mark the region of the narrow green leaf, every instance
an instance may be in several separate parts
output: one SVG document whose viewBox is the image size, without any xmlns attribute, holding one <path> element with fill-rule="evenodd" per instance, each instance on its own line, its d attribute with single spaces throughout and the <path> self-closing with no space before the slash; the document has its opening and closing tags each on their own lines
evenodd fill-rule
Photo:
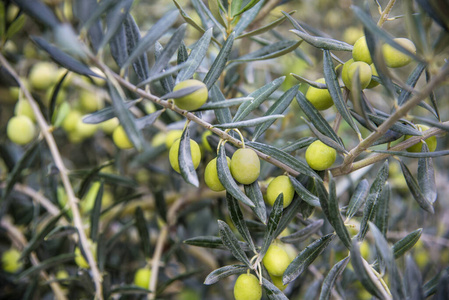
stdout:
<svg viewBox="0 0 449 300">
<path fill-rule="evenodd" d="M 210 42 L 212 35 L 212 28 L 209 28 L 203 35 L 195 44 L 194 48 L 192 48 L 191 52 L 187 61 L 185 62 L 189 64 L 187 68 L 182 69 L 178 74 L 176 79 L 176 83 L 192 78 L 194 74 L 200 65 L 206 55 Z M 214 1 L 216 0 L 211 0 Z"/>
<path fill-rule="evenodd" d="M 121 285 L 119 286 L 113 287 L 110 291 L 109 295 L 111 296 L 118 295 L 134 295 L 147 294 L 151 292 L 150 290 L 134 285 Z"/>
<path fill-rule="evenodd" d="M 209 91 L 214 84 L 221 75 L 225 67 L 231 53 L 235 35 L 234 31 L 227 39 L 223 45 L 223 46 L 219 53 L 212 64 L 210 68 L 203 81 L 206 85 Z"/>
<path fill-rule="evenodd" d="M 190 139 L 189 130 L 187 126 L 181 136 L 179 148 L 178 158 L 181 176 L 183 177 L 186 182 L 191 184 L 196 187 L 199 187 L 199 180 L 195 168 L 193 164 L 190 143 Z"/>
<path fill-rule="evenodd" d="M 423 286 L 424 295 L 425 299 L 426 299 L 432 295 L 434 295 L 439 287 L 439 285 L 442 286 L 446 286 L 449 284 L 445 283 L 447 284 L 444 283 L 445 277 L 449 279 L 449 267 L 447 267 L 441 271 L 425 283 Z M 443 287 L 442 291 L 438 291 L 447 294 L 445 295 L 449 294 L 449 292 L 445 292 Z"/>
<path fill-rule="evenodd" d="M 111 6 L 112 6 L 118 2 L 118 0 L 104 0 L 97 4 L 98 5 L 87 7 L 90 9 L 92 9 L 92 11 L 80 11 L 79 14 L 83 19 L 84 22 L 81 31 L 85 31 L 89 29 L 94 23 L 102 21 L 100 19 L 100 18 L 103 14 L 109 10 Z"/>
<path fill-rule="evenodd" d="M 256 142 L 247 142 L 247 145 L 255 149 L 268 155 L 273 157 L 289 166 L 295 170 L 308 176 L 321 180 L 318 174 L 307 165 L 307 163 L 277 148 L 270 145 Z"/>
<path fill-rule="evenodd" d="M 145 116 L 135 120 L 136 122 L 136 127 L 140 130 L 145 129 L 143 128 L 149 127 L 158 119 L 165 110 L 161 109 L 162 110 L 157 110 L 157 111 Z"/>
<path fill-rule="evenodd" d="M 372 268 L 361 256 L 359 246 L 357 241 L 353 239 L 353 244 L 351 250 L 351 262 L 359 280 L 368 292 L 374 296 L 380 299 L 387 299 L 391 300 L 392 298 L 382 285 L 380 281 L 375 274 Z"/>
<path fill-rule="evenodd" d="M 337 199 L 336 192 L 335 182 L 332 177 L 330 172 L 328 172 L 329 178 L 329 195 L 326 191 L 326 189 L 322 183 L 318 181 L 315 181 L 315 185 L 318 193 L 320 204 L 324 214 L 340 239 L 345 246 L 350 250 L 351 244 L 351 238 L 341 217 L 340 210 Z"/>
<path fill-rule="evenodd" d="M 14 0 L 14 3 L 28 15 L 35 19 L 39 22 L 49 27 L 53 28 L 59 25 L 59 22 L 54 14 L 49 7 L 40 1 L 18 0 Z"/>
<path fill-rule="evenodd" d="M 336 280 L 341 274 L 345 269 L 349 261 L 350 257 L 351 256 L 347 256 L 347 257 L 335 264 L 324 279 L 322 286 L 319 300 L 329 300 L 331 295 L 332 290 Z"/>
<path fill-rule="evenodd" d="M 438 121 L 441 121 L 440 115 L 437 103 L 436 95 L 434 89 L 431 93 L 430 91 L 429 98 L 431 103 L 434 111 L 434 113 Z M 426 78 L 426 82 L 429 83 L 429 82 L 432 78 L 430 73 L 428 69 L 425 70 Z M 425 102 L 420 102 L 423 103 Z"/>
<path fill-rule="evenodd" d="M 302 185 L 297 179 L 290 175 L 289 174 L 290 181 L 292 184 L 294 188 L 296 193 L 300 196 L 300 198 L 309 204 L 315 207 L 320 206 L 319 198 L 313 194 Z"/>
<path fill-rule="evenodd" d="M 277 236 L 275 235 L 277 232 L 277 228 L 281 219 L 283 210 L 283 193 L 280 193 L 273 204 L 273 208 L 269 216 L 266 229 L 264 233 L 263 242 L 262 246 L 259 252 L 258 260 L 261 261 L 268 249 L 272 242 Z"/>
<path fill-rule="evenodd" d="M 135 220 L 136 227 L 139 233 L 141 250 L 142 250 L 146 258 L 152 257 L 151 256 L 151 251 L 150 234 L 146 222 L 142 208 L 138 206 L 135 211 L 134 218 L 135 216 L 136 222 Z"/>
<path fill-rule="evenodd" d="M 313 36 L 295 29 L 291 29 L 290 31 L 298 36 L 309 44 L 315 47 L 320 49 L 330 51 L 328 50 L 339 51 L 352 51 L 353 47 L 353 46 L 344 42 L 328 38 Z"/>
<path fill-rule="evenodd" d="M 322 89 L 328 89 L 327 85 L 324 83 L 322 83 L 311 80 L 308 79 L 299 75 L 292 73 L 289 74 L 294 77 L 297 80 L 302 83 L 305 83 L 315 88 Z"/>
<path fill-rule="evenodd" d="M 257 16 L 259 12 L 263 6 L 265 2 L 266 1 L 260 1 L 250 9 L 242 14 L 240 17 L 240 19 L 236 25 L 235 25 L 234 29 L 236 36 L 240 35 L 253 21 Z"/>
<path fill-rule="evenodd" d="M 407 293 L 408 299 L 425 299 L 424 295 L 422 278 L 421 273 L 418 267 L 411 256 L 407 254 L 406 261 L 405 282 L 405 286 Z M 403 299 L 405 299 L 404 295 L 402 295 Z"/>
<path fill-rule="evenodd" d="M 226 108 L 237 105 L 247 102 L 250 102 L 254 100 L 252 97 L 240 97 L 238 98 L 228 99 L 224 101 L 209 103 L 207 103 L 202 106 L 198 109 L 196 111 L 214 110 L 215 109 Z M 222 123 L 221 126 L 223 125 Z"/>
<path fill-rule="evenodd" d="M 164 76 L 159 82 L 164 92 L 167 93 L 174 90 L 175 84 L 174 80 L 172 76 Z M 154 46 L 154 57 L 156 62 L 159 62 L 162 56 L 163 58 L 165 51 L 165 50 L 161 43 L 157 41 Z M 168 67 L 167 65 L 164 67 Z M 155 66 L 154 64 L 153 69 Z M 176 49 L 173 50 L 176 51 Z"/>
<path fill-rule="evenodd" d="M 225 35 L 226 37 L 225 27 L 222 26 L 219 21 L 216 20 L 212 13 L 203 1 L 195 0 L 191 0 L 192 4 L 195 9 L 198 13 L 200 17 L 202 24 L 209 24 L 211 20 L 215 25 L 215 27 L 219 29 L 224 37 Z M 220 8 L 224 11 L 228 11 L 227 8 L 223 10 L 223 7 Z M 218 5 L 221 5 L 221 2 L 218 2 Z M 205 14 L 206 16 L 203 15 Z"/>
<path fill-rule="evenodd" d="M 303 118 L 302 118 L 305 122 L 314 135 L 322 142 L 326 145 L 332 148 L 333 148 L 340 153 L 348 154 L 348 151 L 339 143 L 321 133 L 320 131 L 316 129 L 314 125 L 310 122 Z"/>
<path fill-rule="evenodd" d="M 324 220 L 320 219 L 312 222 L 304 228 L 291 234 L 290 235 L 281 237 L 280 240 L 285 243 L 299 243 L 306 240 L 308 238 L 314 234 L 321 228 L 324 223 Z"/>
<path fill-rule="evenodd" d="M 140 30 L 134 19 L 130 13 L 126 18 L 124 24 L 124 28 L 126 39 L 126 55 L 119 66 L 121 68 L 124 62 L 139 43 L 141 39 L 141 35 Z M 143 53 L 134 60 L 132 64 L 134 70 L 138 77 L 140 81 L 144 80 L 150 76 L 149 66 L 148 61 L 147 52 Z"/>
<path fill-rule="evenodd" d="M 143 150 L 143 138 L 140 131 L 138 130 L 133 116 L 130 111 L 126 108 L 124 100 L 120 96 L 118 92 L 112 84 L 108 82 L 109 95 L 110 95 L 115 112 L 115 113 L 124 129 L 129 139 L 135 147 L 139 152 Z"/>
<path fill-rule="evenodd" d="M 6 182 L 6 186 L 3 192 L 2 198 L 4 199 L 8 196 L 19 179 L 22 173 L 28 166 L 32 164 L 35 159 L 36 158 L 39 144 L 40 144 L 38 140 L 35 140 L 29 147 L 21 157 L 18 162 L 16 162 L 12 170 L 8 175 Z"/>
<path fill-rule="evenodd" d="M 61 265 L 66 262 L 73 260 L 75 258 L 75 254 L 71 253 L 65 253 L 67 254 L 62 254 L 48 259 L 44 261 L 43 261 L 39 264 L 29 268 L 20 273 L 17 277 L 17 279 L 21 279 L 25 277 L 34 275 L 34 274 L 43 270 L 45 270 L 55 266 Z"/>
<path fill-rule="evenodd" d="M 380 198 L 383 189 L 388 178 L 388 173 L 389 167 L 388 160 L 385 160 L 383 165 L 378 172 L 376 177 L 370 188 L 370 189 L 367 201 L 366 201 L 360 226 L 360 230 L 357 236 L 358 241 L 362 241 L 367 233 L 368 227 L 368 222 L 372 221 L 375 217 L 379 196 Z"/>
<path fill-rule="evenodd" d="M 275 285 L 268 280 L 263 277 L 262 278 L 262 286 L 265 291 L 266 295 L 267 295 L 268 299 L 273 300 L 288 300 L 288 299 L 282 291 L 278 289 Z"/>
<path fill-rule="evenodd" d="M 418 171 L 417 169 L 418 177 L 418 185 L 424 197 L 429 200 L 430 203 L 434 203 L 437 198 L 437 189 L 435 181 L 435 173 L 433 165 L 432 157 L 421 157 L 418 161 Z M 430 153 L 429 149 L 426 143 L 423 143 L 421 153 Z"/>
<path fill-rule="evenodd" d="M 413 71 L 408 78 L 406 82 L 406 85 L 411 87 L 414 88 L 421 75 L 426 68 L 426 65 L 423 63 L 419 63 Z M 398 105 L 401 106 L 409 99 L 411 95 L 411 91 L 405 89 L 404 88 L 398 98 Z"/>
<path fill-rule="evenodd" d="M 82 176 L 82 181 L 79 186 L 78 192 L 77 193 L 77 197 L 80 199 L 84 197 L 84 196 L 88 191 L 89 187 L 90 187 L 92 182 L 97 181 L 96 177 L 102 169 L 108 166 L 112 165 L 113 161 L 107 161 L 103 163 L 98 165 L 91 169 L 87 170 L 85 171 L 87 172 L 80 172 L 81 178 Z"/>
<path fill-rule="evenodd" d="M 235 258 L 243 263 L 247 266 L 250 267 L 251 264 L 242 248 L 240 246 L 236 237 L 232 231 L 229 227 L 224 221 L 218 220 L 218 223 L 220 236 L 224 245 L 230 250 L 232 254 Z"/>
<path fill-rule="evenodd" d="M 157 21 L 147 32 L 145 36 L 141 39 L 139 41 L 132 52 L 131 52 L 121 68 L 123 70 L 127 69 L 130 64 L 136 59 L 146 52 L 150 47 L 154 45 L 159 38 L 176 22 L 178 11 L 170 11 Z"/>
<path fill-rule="evenodd" d="M 226 29 L 227 25 L 220 11 L 220 5 L 218 4 L 219 0 L 210 0 L 206 1 L 208 2 L 209 9 L 212 14 L 216 20 L 217 21 L 224 27 L 225 27 Z"/>
<path fill-rule="evenodd" d="M 376 226 L 380 231 L 383 235 L 385 238 L 387 235 L 388 226 L 389 212 L 389 207 L 391 191 L 391 188 L 388 182 L 387 182 L 382 190 L 381 195 L 378 200 L 377 207 L 377 209 L 375 219 L 375 224 Z"/>
<path fill-rule="evenodd" d="M 66 226 L 57 226 L 52 229 L 46 236 L 44 239 L 45 241 L 49 241 L 60 238 L 75 234 L 77 231 L 76 227 L 68 225 Z"/>
<path fill-rule="evenodd" d="M 103 49 L 117 32 L 127 16 L 133 2 L 133 0 L 126 0 L 120 1 L 108 12 L 106 19 L 107 26 L 107 30 L 102 39 L 99 45 L 99 49 Z"/>
<path fill-rule="evenodd" d="M 361 135 L 359 130 L 355 123 L 343 98 L 342 92 L 339 84 L 332 59 L 331 53 L 327 49 L 323 53 L 323 63 L 324 75 L 328 90 L 338 111 L 344 119 L 350 126 L 359 136 Z"/>
<path fill-rule="evenodd" d="M 244 0 L 233 0 L 229 2 L 230 8 L 230 15 L 231 17 L 235 17 L 236 16 L 238 12 L 241 8 L 243 1 Z"/>
<path fill-rule="evenodd" d="M 424 229 L 420 228 L 408 234 L 404 237 L 398 241 L 392 246 L 394 257 L 394 258 L 398 258 L 402 256 L 406 252 L 412 248 L 419 240 L 421 236 L 423 230 Z"/>
<path fill-rule="evenodd" d="M 322 116 L 319 112 L 306 98 L 302 92 L 298 91 L 296 95 L 297 102 L 306 115 L 310 121 L 316 128 L 320 132 L 325 136 L 330 138 L 335 142 L 340 144 L 344 149 L 344 146 L 338 136 L 326 120 Z"/>
<path fill-rule="evenodd" d="M 407 166 L 401 161 L 400 160 L 401 169 L 408 187 L 414 198 L 421 207 L 422 208 L 428 212 L 434 214 L 434 208 L 432 204 L 423 194 L 416 180 L 411 173 Z"/>
<path fill-rule="evenodd" d="M 287 152 L 291 152 L 308 147 L 310 144 L 317 140 L 317 138 L 313 137 L 303 137 L 294 142 L 290 143 L 289 143 L 280 150 Z"/>
<path fill-rule="evenodd" d="M 236 274 L 245 273 L 248 269 L 248 267 L 244 265 L 228 265 L 215 270 L 208 274 L 204 282 L 205 285 L 209 285 L 213 284 L 217 282 L 221 279 Z"/>
<path fill-rule="evenodd" d="M 196 91 L 202 87 L 198 85 L 197 86 L 193 86 L 187 87 L 174 91 L 167 93 L 160 97 L 160 99 L 170 99 L 183 97 L 192 93 Z"/>
<path fill-rule="evenodd" d="M 399 156 L 413 158 L 424 158 L 437 157 L 449 155 L 449 150 L 445 150 L 430 152 L 417 152 L 417 153 L 405 151 L 399 151 L 379 150 L 374 150 L 373 148 L 372 152 L 379 153 L 384 153 L 386 154 Z"/>
<path fill-rule="evenodd" d="M 302 42 L 290 41 L 285 40 L 274 43 L 270 44 L 255 51 L 244 55 L 238 58 L 229 61 L 228 69 L 236 65 L 236 64 L 250 62 L 255 61 L 259 61 L 271 59 L 284 55 L 291 52 L 299 46 Z"/>
<path fill-rule="evenodd" d="M 299 212 L 300 207 L 302 203 L 301 199 L 297 197 L 294 197 L 294 198 L 289 206 L 283 210 L 283 214 L 277 226 L 274 236 L 278 237 L 281 233 L 291 222 L 297 215 Z"/>
<path fill-rule="evenodd" d="M 217 108 L 219 109 L 214 109 L 214 112 L 217 119 L 220 124 L 223 123 L 228 123 L 232 122 L 232 118 L 231 113 L 229 108 Z M 215 83 L 209 91 L 209 99 L 211 103 L 217 103 L 221 102 L 226 101 L 225 97 L 219 87 L 218 87 Z"/>
<path fill-rule="evenodd" d="M 247 102 L 241 105 L 238 109 L 233 119 L 234 122 L 240 121 L 244 119 L 248 114 L 259 107 L 285 80 L 285 76 L 282 76 L 265 85 L 264 86 L 249 94 L 248 97 L 255 98 L 251 102 Z"/>
<path fill-rule="evenodd" d="M 423 133 L 412 126 L 408 124 L 403 124 L 402 122 L 398 121 L 391 126 L 390 129 L 399 133 L 408 135 L 419 136 Z M 367 115 L 370 121 L 372 121 L 375 125 L 380 126 L 387 118 L 387 117 L 368 113 L 365 115 Z"/>
<path fill-rule="evenodd" d="M 363 179 L 363 180 L 359 182 L 354 191 L 349 202 L 347 211 L 346 212 L 346 220 L 350 220 L 359 210 L 362 207 L 366 200 L 369 192 L 369 183 L 367 179 Z"/>
<path fill-rule="evenodd" d="M 193 246 L 208 248 L 219 249 L 227 249 L 223 244 L 223 243 L 220 237 L 212 236 L 197 236 L 199 237 L 190 238 L 183 241 L 183 243 Z M 249 251 L 251 250 L 249 246 L 246 242 L 243 242 L 239 241 L 239 244 L 241 248 L 245 251 Z"/>
<path fill-rule="evenodd" d="M 157 58 L 155 63 L 150 71 L 150 75 L 154 75 L 159 73 L 168 66 L 170 60 L 176 52 L 181 44 L 183 40 L 186 29 L 187 24 L 182 24 L 173 34 L 165 46 L 165 47 L 161 53 Z"/>
<path fill-rule="evenodd" d="M 259 35 L 272 29 L 281 24 L 286 20 L 286 16 L 282 16 L 284 17 L 279 18 L 272 22 L 268 24 L 258 28 L 251 31 L 237 36 L 236 39 L 239 39 L 252 36 Z M 297 11 L 295 10 L 292 11 L 287 14 L 291 15 L 295 13 Z"/>
<path fill-rule="evenodd" d="M 226 191 L 232 195 L 232 196 L 248 206 L 253 207 L 255 206 L 251 200 L 242 192 L 237 184 L 234 180 L 230 172 L 227 162 L 225 148 L 222 144 L 218 150 L 217 165 L 218 175 L 220 181 L 226 189 Z"/>
<path fill-rule="evenodd" d="M 282 114 L 288 107 L 295 96 L 299 86 L 297 85 L 288 90 L 277 100 L 270 106 L 264 115 L 264 117 L 278 114 Z M 265 123 L 258 125 L 255 130 L 253 137 L 253 141 L 257 140 L 274 122 L 276 120 L 272 120 Z"/>
<path fill-rule="evenodd" d="M 245 194 L 251 199 L 255 206 L 251 208 L 255 214 L 264 225 L 267 221 L 266 208 L 262 193 L 258 182 L 256 181 L 249 185 L 244 185 Z"/>
<path fill-rule="evenodd" d="M 249 0 L 251 1 L 246 1 L 242 3 L 245 4 L 243 8 L 234 15 L 233 15 L 234 17 L 239 15 L 247 11 L 253 7 L 258 3 L 264 1 L 258 0 Z"/>
<path fill-rule="evenodd" d="M 333 239 L 334 234 L 329 234 L 316 240 L 305 248 L 289 265 L 284 273 L 283 278 L 283 283 L 286 284 L 291 282 L 301 275 L 325 249 Z"/>
<path fill-rule="evenodd" d="M 62 85 L 69 72 L 70 71 L 66 71 L 62 77 L 57 83 L 53 89 L 51 94 L 49 107 L 48 112 L 48 120 L 53 120 L 57 102 L 57 98 L 62 87 Z"/>
<path fill-rule="evenodd" d="M 179 71 L 189 67 L 189 63 L 185 62 L 187 63 L 182 63 L 172 67 L 169 67 L 154 75 L 148 77 L 143 81 L 138 84 L 137 87 L 141 87 L 153 82 L 163 79 L 172 75 Z"/>
<path fill-rule="evenodd" d="M 370 231 L 373 235 L 374 239 L 376 245 L 377 253 L 385 264 L 389 273 L 391 290 L 392 295 L 394 299 L 405 299 L 405 293 L 402 286 L 402 282 L 400 274 L 394 259 L 394 255 L 393 252 L 389 246 L 387 241 L 382 233 L 373 223 L 369 222 Z"/>
<path fill-rule="evenodd" d="M 256 250 L 250 233 L 248 229 L 238 202 L 231 194 L 227 193 L 226 194 L 227 205 L 228 209 L 230 218 L 236 228 L 244 240 L 250 245 L 251 249 L 255 252 Z"/>
<path fill-rule="evenodd" d="M 272 122 L 280 118 L 284 118 L 285 116 L 281 114 L 273 114 L 275 115 L 270 115 L 256 118 L 248 120 L 231 123 L 219 124 L 213 126 L 219 128 L 224 129 L 241 128 L 258 126 L 263 125 L 263 124 Z"/>
<path fill-rule="evenodd" d="M 23 14 L 18 17 L 9 25 L 5 35 L 5 39 L 7 40 L 10 39 L 23 28 L 24 24 L 25 26 L 26 18 Z M 0 36 L 3 36 L 3 33 L 0 33 Z"/>
<path fill-rule="evenodd" d="M 154 199 L 155 199 L 155 203 L 157 214 L 161 217 L 164 222 L 167 222 L 167 207 L 164 190 L 162 189 L 158 189 L 153 191 Z"/>
<path fill-rule="evenodd" d="M 37 44 L 41 48 L 49 54 L 52 60 L 53 60 L 58 64 L 67 69 L 81 75 L 91 76 L 95 77 L 102 78 L 101 76 L 94 72 L 87 66 L 66 53 L 54 46 L 49 43 L 44 39 L 40 37 L 35 36 L 31 36 L 31 40 Z"/>
<path fill-rule="evenodd" d="M 101 211 L 102 200 L 103 196 L 104 186 L 104 182 L 101 182 L 101 183 L 96 196 L 93 208 L 90 213 L 90 225 L 91 223 L 90 232 L 90 237 L 95 243 L 97 240 L 99 230 L 99 226 Z"/>
</svg>

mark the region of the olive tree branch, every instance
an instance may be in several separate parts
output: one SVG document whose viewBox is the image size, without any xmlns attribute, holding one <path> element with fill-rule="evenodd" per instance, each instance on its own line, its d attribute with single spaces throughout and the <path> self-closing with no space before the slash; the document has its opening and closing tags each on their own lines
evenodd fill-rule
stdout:
<svg viewBox="0 0 449 300">
<path fill-rule="evenodd" d="M 391 11 L 396 1 L 397 0 L 390 0 L 386 7 L 385 8 L 381 13 L 380 19 L 379 20 L 377 24 L 378 27 L 382 27 L 383 24 L 387 21 L 389 14 Z"/>
<path fill-rule="evenodd" d="M 56 166 L 59 171 L 63 185 L 67 193 L 68 201 L 73 217 L 74 226 L 77 228 L 79 240 L 83 249 L 92 272 L 92 276 L 96 287 L 96 298 L 103 300 L 102 285 L 102 276 L 98 268 L 90 248 L 87 237 L 84 231 L 82 218 L 79 210 L 77 204 L 78 201 L 76 197 L 69 178 L 68 173 L 52 133 L 51 127 L 47 123 L 39 108 L 38 104 L 17 74 L 2 54 L 0 54 L 0 62 L 5 68 L 14 78 L 19 85 L 23 93 L 27 99 L 31 107 L 36 118 L 36 120 L 46 141 Z"/>
<path fill-rule="evenodd" d="M 430 94 L 438 85 L 444 81 L 449 74 L 449 62 L 442 67 L 441 71 L 416 94 L 408 100 L 405 104 L 401 106 L 388 118 L 373 132 L 366 138 L 360 142 L 357 146 L 353 148 L 345 158 L 341 166 L 338 167 L 339 171 L 336 173 L 346 174 L 353 170 L 353 163 L 356 157 L 367 149 L 377 140 L 386 133 L 389 128 L 400 119 L 406 116 L 409 111 L 416 106 Z M 423 136 L 412 140 L 417 144 Z"/>
<path fill-rule="evenodd" d="M 15 244 L 19 246 L 19 250 L 23 250 L 28 243 L 28 242 L 22 232 L 5 218 L 0 221 L 0 226 L 5 229 L 9 237 Z M 39 273 L 43 280 L 50 283 L 49 284 L 54 293 L 56 299 L 61 300 L 68 300 L 58 282 L 53 281 L 54 278 L 53 275 L 49 275 L 45 270 L 41 270 Z M 30 260 L 33 266 L 39 266 L 40 262 L 35 252 L 34 251 L 30 253 Z"/>
</svg>

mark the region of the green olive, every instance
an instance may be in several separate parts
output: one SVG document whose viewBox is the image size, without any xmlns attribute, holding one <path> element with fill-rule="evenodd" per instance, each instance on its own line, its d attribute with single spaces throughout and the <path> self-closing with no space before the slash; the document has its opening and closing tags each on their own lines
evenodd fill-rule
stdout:
<svg viewBox="0 0 449 300">
<path fill-rule="evenodd" d="M 31 121 L 35 122 L 36 120 L 34 112 L 29 102 L 30 101 L 28 101 L 24 99 L 20 99 L 16 104 L 15 107 L 14 112 L 16 116 L 22 115 L 27 116 Z"/>
<path fill-rule="evenodd" d="M 283 208 L 287 207 L 291 202 L 294 196 L 295 192 L 294 188 L 288 176 L 282 175 L 273 179 L 269 184 L 266 191 L 267 197 L 267 201 L 270 205 L 274 205 L 274 203 L 278 196 L 282 193 L 283 195 Z"/>
<path fill-rule="evenodd" d="M 58 75 L 57 69 L 54 64 L 47 62 L 39 62 L 34 65 L 30 71 L 29 75 L 29 79 L 30 85 L 36 89 L 43 90 L 47 89 L 54 84 L 57 79 Z"/>
<path fill-rule="evenodd" d="M 12 248 L 10 249 L 5 251 L 2 255 L 2 264 L 3 270 L 9 273 L 15 273 L 21 269 L 23 265 L 22 261 L 20 259 L 21 253 L 16 249 Z"/>
<path fill-rule="evenodd" d="M 265 255 L 262 260 L 265 267 L 270 275 L 278 276 L 282 276 L 288 266 L 292 262 L 288 254 L 282 246 L 274 243 L 269 246 L 269 247 Z"/>
<path fill-rule="evenodd" d="M 332 98 L 328 90 L 329 89 L 321 89 L 310 86 L 307 91 L 305 96 L 307 100 L 311 102 L 314 107 L 319 110 L 324 110 L 330 108 L 334 103 Z M 325 80 L 324 78 L 320 78 L 316 80 L 316 82 L 325 84 Z"/>
<path fill-rule="evenodd" d="M 257 277 L 252 274 L 241 274 L 237 279 L 234 285 L 234 296 L 235 300 L 260 300 L 262 297 L 262 288 L 259 281 Z"/>
<path fill-rule="evenodd" d="M 320 171 L 320 170 L 324 170 L 328 168 L 335 162 L 336 158 L 336 150 L 326 145 L 318 140 L 309 145 L 306 151 L 305 156 L 306 160 L 308 164 L 312 169 Z"/>
<path fill-rule="evenodd" d="M 115 144 L 118 148 L 123 149 L 129 149 L 134 147 L 132 143 L 129 139 L 123 127 L 124 126 L 118 125 L 113 132 L 112 137 Z"/>
<path fill-rule="evenodd" d="M 24 145 L 30 143 L 34 138 L 36 134 L 36 131 L 34 123 L 27 116 L 23 115 L 18 115 L 20 116 L 15 116 L 10 119 L 7 124 L 7 135 L 10 140 L 15 143 L 19 145 Z"/>
<path fill-rule="evenodd" d="M 149 283 L 151 276 L 151 270 L 147 268 L 141 268 L 137 270 L 134 276 L 134 284 L 137 286 L 147 289 L 149 288 Z"/>
<path fill-rule="evenodd" d="M 90 113 L 101 109 L 104 105 L 103 99 L 94 91 L 87 90 L 83 90 L 80 92 L 79 99 L 82 110 L 88 113 Z"/>
<path fill-rule="evenodd" d="M 79 247 L 76 247 L 74 252 L 75 256 L 75 263 L 81 268 L 87 269 L 91 267 L 83 255 Z M 88 243 L 89 249 L 93 255 L 95 260 L 96 260 L 96 244 L 91 241 L 93 240 L 88 240 Z"/>
<path fill-rule="evenodd" d="M 365 36 L 364 36 L 360 38 L 355 42 L 352 52 L 352 56 L 355 62 L 356 61 L 362 61 L 368 64 L 372 64 L 372 60 L 371 55 L 368 48 Z"/>
<path fill-rule="evenodd" d="M 436 151 L 435 150 L 437 146 L 437 140 L 436 136 L 432 136 L 425 140 L 430 152 Z M 423 143 L 421 142 L 420 142 L 406 149 L 409 152 L 414 152 L 416 153 L 421 152 Z M 429 129 L 429 127 L 425 125 L 419 124 L 417 125 L 416 125 L 419 131 L 425 131 Z M 406 135 L 404 139 L 408 139 L 412 137 L 414 137 L 410 135 Z"/>
<path fill-rule="evenodd" d="M 170 130 L 166 135 L 165 142 L 167 149 L 170 149 L 174 142 L 181 137 L 183 131 L 181 130 Z"/>
<path fill-rule="evenodd" d="M 97 124 L 93 124 L 85 123 L 83 121 L 81 117 L 77 122 L 75 130 L 76 134 L 80 136 L 83 139 L 85 139 L 93 136 L 97 130 L 98 129 L 98 125 Z"/>
<path fill-rule="evenodd" d="M 222 191 L 225 189 L 224 187 L 220 181 L 218 176 L 217 165 L 217 158 L 213 158 L 207 165 L 205 169 L 204 177 L 206 185 L 212 190 L 217 192 Z M 228 166 L 229 167 L 231 163 L 231 159 L 228 157 L 226 157 Z"/>
<path fill-rule="evenodd" d="M 179 157 L 180 139 L 179 139 L 174 142 L 169 151 L 169 160 L 172 167 L 177 173 L 180 173 L 179 160 L 178 155 Z M 194 140 L 190 139 L 190 148 L 192 161 L 195 169 L 198 167 L 201 160 L 201 153 L 199 145 Z"/>
<path fill-rule="evenodd" d="M 189 79 L 191 80 L 186 80 L 179 83 L 174 87 L 173 91 L 175 91 L 190 87 L 197 86 L 200 88 L 192 93 L 185 96 L 174 99 L 175 104 L 180 108 L 186 110 L 195 110 L 199 108 L 207 101 L 208 97 L 208 90 L 206 85 L 202 82 L 198 80 L 194 79 Z"/>
<path fill-rule="evenodd" d="M 67 132 L 72 132 L 76 130 L 76 125 L 77 127 L 78 122 L 82 117 L 82 115 L 80 111 L 76 110 L 70 110 L 67 115 L 66 115 L 62 124 L 63 129 Z"/>
<path fill-rule="evenodd" d="M 363 90 L 364 89 L 370 84 L 372 76 L 372 71 L 370 65 L 364 62 L 360 61 L 356 61 L 351 64 L 347 70 L 347 78 L 349 81 L 349 85 L 345 85 L 348 89 L 352 89 L 352 82 L 356 72 L 358 70 L 360 84 L 360 88 Z"/>
<path fill-rule="evenodd" d="M 103 132 L 109 135 L 113 134 L 114 130 L 119 126 L 119 121 L 117 117 L 114 117 L 99 124 L 100 127 Z"/>
<path fill-rule="evenodd" d="M 412 60 L 412 58 L 406 54 L 405 54 L 388 44 L 384 44 L 382 47 L 382 52 L 387 66 L 393 68 L 397 68 L 402 67 L 409 64 Z M 394 41 L 408 50 L 415 55 L 416 52 L 416 48 L 414 44 L 411 40 L 404 38 L 395 38 Z"/>
<path fill-rule="evenodd" d="M 232 175 L 235 180 L 242 184 L 248 185 L 256 181 L 259 176 L 260 172 L 260 161 L 258 156 L 254 150 L 247 148 L 241 148 L 235 151 L 231 159 L 231 165 L 230 170 Z"/>
<path fill-rule="evenodd" d="M 273 283 L 279 290 L 284 291 L 288 284 L 284 285 L 283 282 L 282 276 L 275 276 L 270 274 L 270 277 Z"/>
</svg>

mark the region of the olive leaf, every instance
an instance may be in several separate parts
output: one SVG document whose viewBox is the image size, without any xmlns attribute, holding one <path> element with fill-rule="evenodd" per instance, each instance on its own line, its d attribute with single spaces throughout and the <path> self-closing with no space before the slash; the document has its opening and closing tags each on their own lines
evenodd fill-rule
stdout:
<svg viewBox="0 0 449 300">
<path fill-rule="evenodd" d="M 234 257 L 245 264 L 246 266 L 250 267 L 250 262 L 248 258 L 243 250 L 239 245 L 237 237 L 235 236 L 230 228 L 224 221 L 218 220 L 219 232 L 224 245 L 229 249 Z"/>
</svg>

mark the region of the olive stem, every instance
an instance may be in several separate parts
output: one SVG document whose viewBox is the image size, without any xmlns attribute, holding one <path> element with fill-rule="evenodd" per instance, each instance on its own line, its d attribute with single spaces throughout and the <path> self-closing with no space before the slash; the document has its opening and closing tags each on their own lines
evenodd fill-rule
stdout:
<svg viewBox="0 0 449 300">
<path fill-rule="evenodd" d="M 396 1 L 397 0 L 390 0 L 386 7 L 385 8 L 382 12 L 379 20 L 377 24 L 378 27 L 382 27 L 384 23 L 388 20 L 389 13 L 390 13 Z"/>
<path fill-rule="evenodd" d="M 16 72 L 2 54 L 0 54 L 0 64 L 4 66 L 6 70 L 10 73 L 19 85 L 30 105 L 36 118 L 36 120 L 47 143 L 55 164 L 59 171 L 64 188 L 66 191 L 69 205 L 72 213 L 74 226 L 77 228 L 78 236 L 83 249 L 92 272 L 92 276 L 94 281 L 96 293 L 96 298 L 101 300 L 103 299 L 102 286 L 102 277 L 89 246 L 88 239 L 84 230 L 84 227 L 80 212 L 77 205 L 78 201 L 76 197 L 69 178 L 68 173 L 55 140 L 51 132 L 50 127 L 47 123 L 37 103 Z"/>
</svg>

